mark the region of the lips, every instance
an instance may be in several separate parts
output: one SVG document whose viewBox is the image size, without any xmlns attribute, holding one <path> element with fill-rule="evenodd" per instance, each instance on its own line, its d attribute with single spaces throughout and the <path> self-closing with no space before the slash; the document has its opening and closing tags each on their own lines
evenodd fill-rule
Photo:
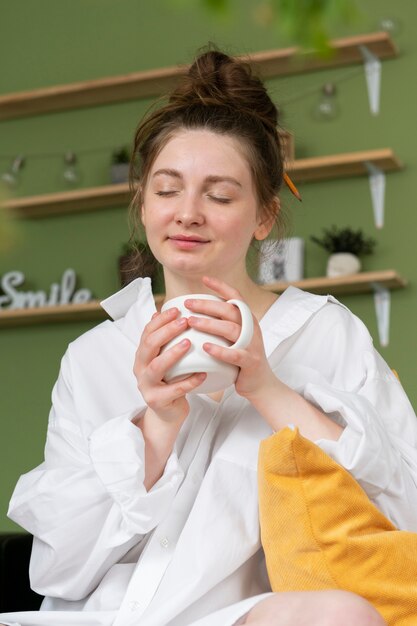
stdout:
<svg viewBox="0 0 417 626">
<path fill-rule="evenodd" d="M 176 241 L 192 242 L 199 243 L 208 243 L 209 240 L 195 235 L 176 235 L 174 236 L 170 236 L 169 239 Z"/>
<path fill-rule="evenodd" d="M 195 235 L 176 235 L 174 236 L 168 237 L 168 239 L 173 247 L 174 247 L 178 250 L 189 251 L 203 248 L 207 244 L 211 241 Z"/>
</svg>

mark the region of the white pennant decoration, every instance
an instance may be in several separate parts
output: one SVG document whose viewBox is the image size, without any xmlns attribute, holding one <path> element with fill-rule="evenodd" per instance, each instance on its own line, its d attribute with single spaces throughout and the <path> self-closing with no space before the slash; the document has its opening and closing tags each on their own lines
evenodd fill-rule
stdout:
<svg viewBox="0 0 417 626">
<path fill-rule="evenodd" d="M 365 161 L 364 164 L 368 172 L 370 189 L 374 215 L 374 220 L 376 228 L 381 229 L 384 225 L 384 213 L 385 197 L 386 177 L 384 172 L 370 161 Z"/>
<path fill-rule="evenodd" d="M 389 342 L 390 312 L 391 295 L 389 290 L 376 283 L 372 283 L 372 287 L 374 291 L 374 300 L 380 345 L 384 347 L 388 346 Z"/>
<path fill-rule="evenodd" d="M 380 106 L 380 91 L 382 67 L 381 62 L 378 57 L 371 52 L 365 45 L 359 46 L 364 62 L 365 75 L 367 84 L 368 95 L 370 110 L 373 115 L 378 115 Z"/>
</svg>

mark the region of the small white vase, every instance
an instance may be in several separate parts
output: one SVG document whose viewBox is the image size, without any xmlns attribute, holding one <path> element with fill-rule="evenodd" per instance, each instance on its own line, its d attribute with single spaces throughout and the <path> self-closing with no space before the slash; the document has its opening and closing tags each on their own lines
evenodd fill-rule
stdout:
<svg viewBox="0 0 417 626">
<path fill-rule="evenodd" d="M 328 258 L 326 275 L 329 277 L 335 277 L 348 275 L 358 273 L 361 269 L 361 263 L 358 257 L 351 253 L 339 252 L 341 253 L 334 253 Z"/>
</svg>

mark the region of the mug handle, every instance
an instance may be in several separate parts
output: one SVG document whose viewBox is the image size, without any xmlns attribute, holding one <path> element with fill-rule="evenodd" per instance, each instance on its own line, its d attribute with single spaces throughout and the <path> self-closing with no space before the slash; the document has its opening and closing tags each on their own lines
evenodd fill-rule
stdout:
<svg viewBox="0 0 417 626">
<path fill-rule="evenodd" d="M 241 321 L 242 327 L 240 335 L 236 342 L 229 348 L 236 349 L 241 349 L 246 348 L 249 344 L 252 338 L 253 334 L 253 318 L 252 313 L 250 309 L 246 303 L 241 300 L 237 299 L 232 299 L 227 301 L 227 302 L 236 306 L 239 308 L 241 315 Z"/>
</svg>

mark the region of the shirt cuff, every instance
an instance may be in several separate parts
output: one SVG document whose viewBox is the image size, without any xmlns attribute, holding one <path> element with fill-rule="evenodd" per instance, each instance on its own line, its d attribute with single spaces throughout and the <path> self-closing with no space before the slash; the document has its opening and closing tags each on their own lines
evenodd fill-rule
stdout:
<svg viewBox="0 0 417 626">
<path fill-rule="evenodd" d="M 141 430 L 130 421 L 138 414 L 136 410 L 110 420 L 95 430 L 91 435 L 89 441 L 89 448 L 91 460 L 97 475 L 108 492 L 121 509 L 124 520 L 129 526 L 133 525 L 135 532 L 142 534 L 154 528 L 166 514 L 178 490 L 184 475 L 179 463 L 177 454 L 174 449 L 167 461 L 163 475 L 148 492 L 144 486 L 145 470 L 145 444 Z"/>
</svg>

